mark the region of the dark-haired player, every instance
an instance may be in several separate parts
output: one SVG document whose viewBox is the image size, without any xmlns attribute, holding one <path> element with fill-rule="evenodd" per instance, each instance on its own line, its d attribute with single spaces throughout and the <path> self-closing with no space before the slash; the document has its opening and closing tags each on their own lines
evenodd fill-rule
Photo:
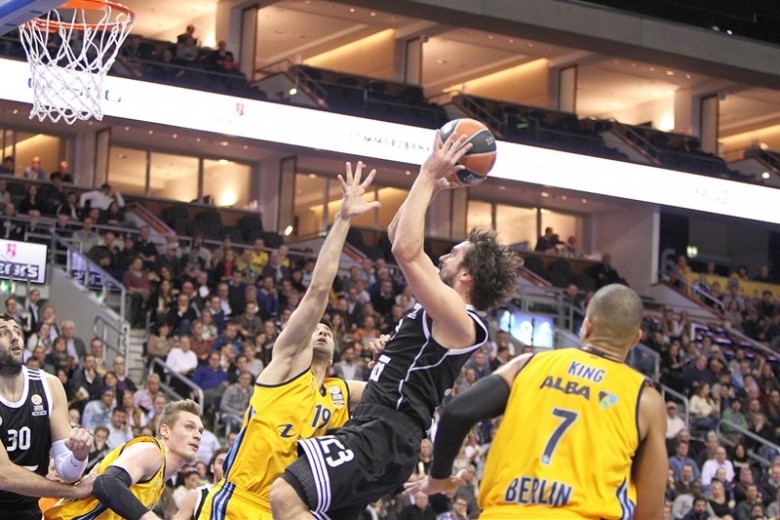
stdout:
<svg viewBox="0 0 780 520">
<path fill-rule="evenodd" d="M 457 163 L 471 147 L 453 135 L 442 144 L 437 133 L 432 150 L 388 230 L 394 256 L 419 303 L 403 318 L 373 369 L 359 405 L 347 425 L 334 435 L 302 440 L 299 444 L 301 455 L 273 485 L 271 499 L 274 516 L 278 520 L 328 517 L 342 519 L 354 518 L 371 502 L 397 489 L 411 474 L 418 460 L 420 444 L 431 424 L 434 411 L 472 353 L 486 344 L 489 332 L 481 314 L 501 302 L 515 290 L 517 261 L 512 252 L 497 241 L 495 233 L 472 231 L 467 240 L 455 246 L 450 253 L 440 258 L 438 270 L 423 249 L 425 213 L 435 193 L 449 175 L 463 168 Z"/>
<path fill-rule="evenodd" d="M 358 162 L 353 176 L 351 164 L 347 162 L 346 181 L 339 176 L 344 196 L 332 227 L 321 248 L 309 287 L 274 344 L 271 361 L 258 377 L 240 432 L 227 457 L 223 478 L 208 495 L 199 516 L 200 520 L 217 519 L 272 519 L 269 498 L 271 484 L 297 456 L 297 443 L 299 439 L 322 434 L 328 429 L 340 426 L 347 421 L 349 400 L 359 400 L 363 384 L 353 382 L 348 386 L 343 380 L 324 378 L 333 358 L 334 340 L 329 324 L 320 320 L 328 304 L 328 296 L 339 265 L 341 253 L 352 219 L 378 206 L 379 202 L 366 202 L 362 197 L 376 173 L 373 169 L 362 183 L 363 162 Z"/>
<path fill-rule="evenodd" d="M 22 330 L 18 322 L 8 314 L 0 315 L 0 517 L 7 515 L 17 520 L 41 519 L 38 500 L 41 496 L 75 498 L 88 495 L 92 484 L 76 486 L 46 480 L 51 455 L 58 475 L 66 482 L 78 481 L 84 471 L 93 441 L 92 435 L 82 427 L 71 428 L 68 418 L 66 394 L 59 379 L 38 369 L 29 369 L 22 363 L 24 347 Z"/>
</svg>

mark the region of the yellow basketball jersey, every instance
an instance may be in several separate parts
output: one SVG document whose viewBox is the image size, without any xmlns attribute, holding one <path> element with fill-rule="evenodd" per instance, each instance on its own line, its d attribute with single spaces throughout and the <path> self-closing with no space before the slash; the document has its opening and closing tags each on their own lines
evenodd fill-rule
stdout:
<svg viewBox="0 0 780 520">
<path fill-rule="evenodd" d="M 199 519 L 219 519 L 272 518 L 268 499 L 271 484 L 297 457 L 297 439 L 324 434 L 327 430 L 342 426 L 348 418 L 348 390 L 345 382 L 337 378 L 326 378 L 321 389 L 317 387 L 316 379 L 310 369 L 289 382 L 275 386 L 256 385 L 240 432 L 225 462 L 225 478 L 207 495 Z"/>
<path fill-rule="evenodd" d="M 583 518 L 630 519 L 636 505 L 636 490 L 631 478 L 631 462 L 639 444 L 637 406 L 646 378 L 625 365 L 579 349 L 565 349 L 535 354 L 515 378 L 502 422 L 490 448 L 480 489 L 479 504 L 483 511 L 480 519 L 535 518 Z"/>
<path fill-rule="evenodd" d="M 349 393 L 346 381 L 340 378 L 326 378 L 318 394 L 313 417 L 310 426 L 315 429 L 311 432 L 304 433 L 303 437 L 307 438 L 325 435 L 330 430 L 338 428 L 344 425 L 349 418 Z"/>
<path fill-rule="evenodd" d="M 165 488 L 164 474 L 165 468 L 165 451 L 159 440 L 148 436 L 141 436 L 133 439 L 109 452 L 92 473 L 102 474 L 119 456 L 126 447 L 142 442 L 152 442 L 157 445 L 163 458 L 163 463 L 159 469 L 152 478 L 144 482 L 138 482 L 130 487 L 131 492 L 146 508 L 151 510 L 159 500 Z M 49 520 L 68 520 L 76 518 L 88 518 L 92 520 L 118 520 L 122 518 L 102 504 L 93 495 L 80 499 L 62 499 L 54 506 L 45 512 L 44 517 Z"/>
</svg>

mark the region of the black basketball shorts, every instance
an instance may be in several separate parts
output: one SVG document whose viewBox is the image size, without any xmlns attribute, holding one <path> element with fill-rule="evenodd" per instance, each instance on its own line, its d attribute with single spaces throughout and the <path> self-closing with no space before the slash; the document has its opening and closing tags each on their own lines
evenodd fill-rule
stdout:
<svg viewBox="0 0 780 520">
<path fill-rule="evenodd" d="M 356 416 L 343 428 L 333 435 L 301 440 L 298 444 L 299 459 L 288 467 L 282 477 L 291 484 L 317 518 L 330 518 L 336 520 L 348 520 L 356 517 L 372 502 L 387 494 L 396 492 L 412 473 L 419 457 L 420 443 L 424 435 L 419 425 L 403 413 L 382 406 L 370 405 L 360 405 L 356 411 Z"/>
</svg>

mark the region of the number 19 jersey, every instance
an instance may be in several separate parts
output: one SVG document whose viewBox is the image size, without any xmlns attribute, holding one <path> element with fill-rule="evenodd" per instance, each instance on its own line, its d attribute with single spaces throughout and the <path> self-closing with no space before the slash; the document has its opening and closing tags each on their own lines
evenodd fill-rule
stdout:
<svg viewBox="0 0 780 520">
<path fill-rule="evenodd" d="M 632 459 L 639 445 L 638 401 L 646 381 L 645 377 L 624 364 L 579 349 L 564 349 L 534 355 L 515 377 L 502 421 L 487 458 L 479 499 L 483 519 L 528 518 L 577 518 L 630 519 L 635 508 L 636 490 L 631 478 Z"/>
</svg>

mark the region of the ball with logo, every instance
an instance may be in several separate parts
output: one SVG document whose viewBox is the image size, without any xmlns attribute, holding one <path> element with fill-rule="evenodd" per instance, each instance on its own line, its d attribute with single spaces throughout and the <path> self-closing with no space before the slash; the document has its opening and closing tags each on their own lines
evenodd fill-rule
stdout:
<svg viewBox="0 0 780 520">
<path fill-rule="evenodd" d="M 465 168 L 448 177 L 449 181 L 456 185 L 468 187 L 477 185 L 485 181 L 496 160 L 496 142 L 494 134 L 484 124 L 477 120 L 469 118 L 460 118 L 448 122 L 440 129 L 440 138 L 443 143 L 453 134 L 460 136 L 466 135 L 467 139 L 464 144 L 471 143 L 472 147 L 463 157 L 460 162 Z"/>
</svg>

